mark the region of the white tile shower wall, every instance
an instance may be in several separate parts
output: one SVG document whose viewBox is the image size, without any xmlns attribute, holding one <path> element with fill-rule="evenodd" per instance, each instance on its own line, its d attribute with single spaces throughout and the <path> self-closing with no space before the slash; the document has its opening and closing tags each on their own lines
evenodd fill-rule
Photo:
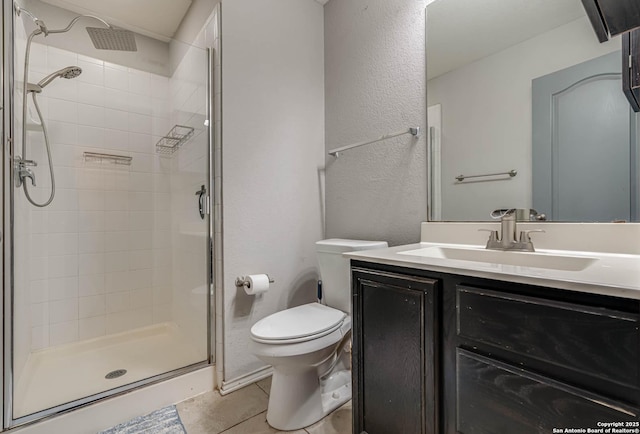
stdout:
<svg viewBox="0 0 640 434">
<path fill-rule="evenodd" d="M 169 320 L 168 312 L 172 297 L 166 286 L 171 279 L 171 250 L 168 242 L 171 218 L 169 209 L 170 179 L 168 162 L 159 161 L 153 144 L 169 129 L 169 78 L 129 68 L 44 45 L 34 44 L 30 69 L 30 81 L 36 82 L 50 72 L 69 65 L 79 65 L 84 71 L 74 80 L 56 79 L 39 96 L 50 134 L 56 180 L 56 197 L 49 207 L 42 209 L 29 208 L 32 224 L 29 296 L 31 316 L 31 350 L 97 337 Z M 42 133 L 29 132 L 30 156 L 37 160 L 38 191 L 34 194 L 39 201 L 46 199 L 50 188 Z M 83 158 L 84 151 L 131 156 L 131 166 L 118 165 L 108 161 L 88 161 Z M 30 119 L 37 119 L 30 102 Z"/>
</svg>

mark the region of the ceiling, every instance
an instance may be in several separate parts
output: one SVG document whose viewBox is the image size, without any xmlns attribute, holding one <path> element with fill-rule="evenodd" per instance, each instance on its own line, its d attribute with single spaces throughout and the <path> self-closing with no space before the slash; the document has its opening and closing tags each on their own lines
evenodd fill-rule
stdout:
<svg viewBox="0 0 640 434">
<path fill-rule="evenodd" d="M 430 0 L 427 9 L 427 78 L 431 79 L 459 67 L 500 51 L 585 16 L 585 12 L 580 0 Z"/>
<path fill-rule="evenodd" d="M 66 9 L 79 14 L 91 14 L 100 16 L 112 24 L 135 32 L 144 35 L 167 42 L 173 37 L 193 0 L 64 0 L 42 0 L 43 2 Z"/>
</svg>

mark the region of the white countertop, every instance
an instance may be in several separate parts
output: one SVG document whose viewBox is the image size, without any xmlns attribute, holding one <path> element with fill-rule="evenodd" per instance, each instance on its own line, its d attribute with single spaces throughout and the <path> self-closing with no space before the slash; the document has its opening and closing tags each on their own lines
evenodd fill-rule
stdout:
<svg viewBox="0 0 640 434">
<path fill-rule="evenodd" d="M 483 248 L 483 245 L 470 245 L 424 242 L 382 249 L 345 253 L 344 256 L 354 260 L 462 275 L 506 281 L 592 293 L 636 299 L 640 299 L 640 254 L 628 254 L 582 251 L 536 249 L 541 253 L 596 258 L 593 264 L 580 271 L 570 271 L 558 269 L 540 268 L 430 257 L 398 253 L 407 251 L 432 247 L 471 248 Z"/>
</svg>

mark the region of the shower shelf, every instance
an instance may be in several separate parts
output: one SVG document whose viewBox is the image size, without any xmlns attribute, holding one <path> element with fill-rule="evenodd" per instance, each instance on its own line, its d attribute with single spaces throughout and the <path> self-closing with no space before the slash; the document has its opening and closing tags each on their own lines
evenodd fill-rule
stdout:
<svg viewBox="0 0 640 434">
<path fill-rule="evenodd" d="M 163 155 L 172 155 L 175 151 L 192 137 L 194 133 L 194 128 L 181 125 L 175 125 L 166 136 L 162 137 L 156 144 L 156 153 Z"/>
<path fill-rule="evenodd" d="M 90 161 L 94 162 L 99 161 L 109 161 L 119 165 L 131 165 L 133 157 L 121 155 L 90 152 L 84 152 L 83 156 L 85 161 Z"/>
</svg>

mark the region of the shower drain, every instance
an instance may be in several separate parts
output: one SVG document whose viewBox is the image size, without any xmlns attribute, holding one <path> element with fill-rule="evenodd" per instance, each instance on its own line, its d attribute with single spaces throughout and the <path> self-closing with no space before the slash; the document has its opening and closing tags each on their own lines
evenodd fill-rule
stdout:
<svg viewBox="0 0 640 434">
<path fill-rule="evenodd" d="M 123 369 L 120 369 L 112 371 L 105 375 L 105 379 L 113 379 L 118 378 L 126 374 L 127 372 L 127 370 Z"/>
</svg>

